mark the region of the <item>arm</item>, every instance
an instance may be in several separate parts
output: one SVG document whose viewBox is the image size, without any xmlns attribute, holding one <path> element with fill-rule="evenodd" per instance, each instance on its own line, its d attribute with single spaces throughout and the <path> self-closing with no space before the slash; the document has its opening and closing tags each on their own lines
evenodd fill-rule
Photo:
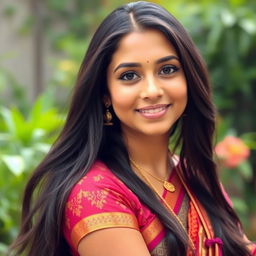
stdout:
<svg viewBox="0 0 256 256">
<path fill-rule="evenodd" d="M 107 228 L 109 229 L 104 229 L 93 232 L 84 237 L 80 242 L 78 246 L 78 251 L 81 256 L 121 256 L 119 255 L 126 256 L 151 256 L 140 232 L 134 229 L 126 228 Z"/>
<path fill-rule="evenodd" d="M 140 231 L 140 224 L 142 220 L 137 215 L 141 206 L 136 196 L 121 182 L 109 171 L 103 166 L 98 164 L 83 178 L 73 188 L 66 203 L 64 234 L 67 241 L 74 252 L 78 252 L 82 255 L 112 255 L 118 251 L 121 256 L 136 255 L 146 256 L 150 255 L 145 242 Z M 119 252 L 122 247 L 122 253 Z"/>
</svg>

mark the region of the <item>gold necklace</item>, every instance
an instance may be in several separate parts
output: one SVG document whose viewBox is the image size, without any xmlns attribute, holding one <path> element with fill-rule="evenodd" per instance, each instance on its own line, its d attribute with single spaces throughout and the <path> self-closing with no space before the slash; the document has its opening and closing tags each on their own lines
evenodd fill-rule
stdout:
<svg viewBox="0 0 256 256">
<path fill-rule="evenodd" d="M 130 158 L 130 161 L 134 167 L 138 170 L 140 174 L 145 180 L 151 188 L 159 198 L 164 204 L 166 207 L 171 213 L 175 218 L 181 226 L 185 233 L 188 235 L 189 243 L 192 249 L 195 251 L 195 247 L 193 242 L 186 229 L 179 217 L 178 217 L 170 206 L 167 202 L 157 190 L 155 187 L 143 173 L 143 171 L 145 172 L 134 160 Z"/>
<path fill-rule="evenodd" d="M 142 168 L 138 166 L 138 165 L 134 160 L 130 158 L 131 163 L 136 167 L 137 170 L 138 168 L 139 167 L 140 171 L 144 172 L 148 174 L 152 177 L 161 182 L 162 184 L 163 182 L 163 187 L 170 192 L 175 192 L 175 186 L 170 182 L 166 179 L 164 180 L 157 177 L 152 174 L 144 169 L 142 169 Z"/>
</svg>

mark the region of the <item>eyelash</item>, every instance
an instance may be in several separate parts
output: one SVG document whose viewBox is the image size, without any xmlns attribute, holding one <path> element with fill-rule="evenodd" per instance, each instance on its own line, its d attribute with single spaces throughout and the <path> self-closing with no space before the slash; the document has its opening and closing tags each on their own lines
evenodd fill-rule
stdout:
<svg viewBox="0 0 256 256">
<path fill-rule="evenodd" d="M 171 75 L 179 70 L 179 68 L 173 65 L 166 65 L 162 67 L 159 73 L 162 73 L 160 72 L 164 70 L 162 69 L 168 68 L 174 70 L 170 73 L 166 74 L 162 74 L 162 75 L 167 76 Z"/>
<path fill-rule="evenodd" d="M 123 73 L 122 73 L 118 79 L 120 80 L 127 81 L 134 81 L 140 79 L 139 75 L 134 71 L 127 71 Z M 161 69 L 159 73 L 157 73 L 163 76 L 167 77 L 171 75 L 179 70 L 179 68 L 173 65 L 164 65 Z M 161 72 L 166 68 L 168 68 L 174 70 L 170 73 L 166 74 L 161 74 Z M 133 78 L 131 79 L 127 79 L 126 75 L 130 75 L 131 73 L 133 76 Z M 136 76 L 135 80 L 134 77 L 134 76 Z M 126 80 L 125 78 L 126 76 Z"/>
<path fill-rule="evenodd" d="M 120 80 L 127 81 L 133 81 L 139 79 L 139 77 L 135 71 L 128 71 L 123 73 L 122 73 L 119 78 Z M 134 79 L 125 79 L 125 76 L 130 75 L 131 73 L 134 77 L 134 75 L 138 78 Z"/>
</svg>

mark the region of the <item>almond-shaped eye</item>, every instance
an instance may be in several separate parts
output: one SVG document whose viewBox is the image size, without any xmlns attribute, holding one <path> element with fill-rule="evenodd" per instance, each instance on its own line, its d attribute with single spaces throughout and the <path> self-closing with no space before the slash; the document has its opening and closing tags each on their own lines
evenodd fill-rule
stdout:
<svg viewBox="0 0 256 256">
<path fill-rule="evenodd" d="M 179 70 L 180 69 L 175 66 L 171 65 L 166 65 L 162 67 L 159 73 L 162 75 L 170 75 Z"/>
<path fill-rule="evenodd" d="M 132 71 L 127 71 L 129 72 L 126 72 L 122 74 L 121 75 L 119 78 L 121 80 L 127 81 L 131 81 L 139 79 L 139 77 L 136 73 Z"/>
</svg>

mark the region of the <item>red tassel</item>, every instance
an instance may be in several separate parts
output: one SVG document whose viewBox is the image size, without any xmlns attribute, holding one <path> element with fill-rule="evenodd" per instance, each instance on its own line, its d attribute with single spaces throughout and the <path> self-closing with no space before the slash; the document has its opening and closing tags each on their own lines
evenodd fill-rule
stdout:
<svg viewBox="0 0 256 256">
<path fill-rule="evenodd" d="M 205 242 L 205 246 L 208 247 L 212 247 L 210 246 L 215 245 L 217 246 L 216 250 L 218 247 L 218 256 L 223 256 L 222 249 L 223 243 L 221 239 L 217 237 L 216 238 L 210 239 L 206 239 Z"/>
</svg>

